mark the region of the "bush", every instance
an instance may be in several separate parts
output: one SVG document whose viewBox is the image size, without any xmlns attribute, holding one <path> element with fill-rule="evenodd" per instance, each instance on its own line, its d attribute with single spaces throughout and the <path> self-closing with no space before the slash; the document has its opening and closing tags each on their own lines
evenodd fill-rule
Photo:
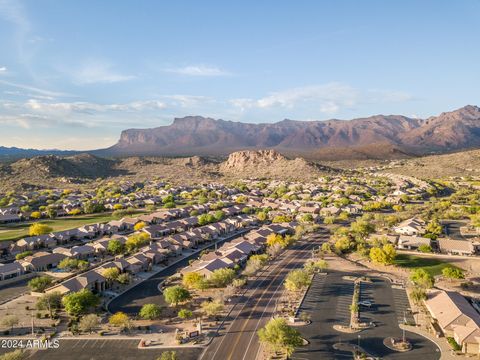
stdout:
<svg viewBox="0 0 480 360">
<path fill-rule="evenodd" d="M 143 305 L 139 313 L 140 317 L 146 320 L 151 320 L 158 319 L 161 315 L 162 310 L 159 305 L 155 304 L 146 304 L 144 305 Z"/>
<path fill-rule="evenodd" d="M 42 292 L 52 284 L 52 280 L 50 277 L 46 276 L 42 276 L 31 279 L 28 283 L 28 285 L 31 291 L 38 292 Z"/>
<path fill-rule="evenodd" d="M 462 348 L 455 340 L 453 337 L 448 337 L 446 338 L 448 342 L 452 348 L 452 349 L 456 351 L 460 351 Z"/>
<path fill-rule="evenodd" d="M 15 257 L 16 260 L 20 260 L 24 258 L 33 254 L 33 252 L 31 251 L 24 251 L 24 252 L 17 254 Z"/>
</svg>

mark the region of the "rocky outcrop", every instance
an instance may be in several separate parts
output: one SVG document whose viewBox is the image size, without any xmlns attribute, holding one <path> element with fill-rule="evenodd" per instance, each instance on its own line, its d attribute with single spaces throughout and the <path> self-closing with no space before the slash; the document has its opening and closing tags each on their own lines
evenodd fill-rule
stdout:
<svg viewBox="0 0 480 360">
<path fill-rule="evenodd" d="M 230 154 L 227 160 L 220 165 L 220 170 L 224 175 L 236 177 L 265 178 L 306 179 L 311 179 L 317 177 L 322 174 L 334 172 L 333 169 L 315 163 L 309 162 L 302 158 L 289 159 L 275 150 L 255 150 L 240 151 Z"/>
<path fill-rule="evenodd" d="M 249 167 L 268 166 L 280 162 L 284 162 L 288 160 L 282 155 L 274 150 L 261 150 L 257 151 L 241 151 L 235 152 L 229 155 L 228 159 L 221 165 L 224 170 L 229 170 L 231 169 L 240 171 L 244 169 Z"/>
</svg>

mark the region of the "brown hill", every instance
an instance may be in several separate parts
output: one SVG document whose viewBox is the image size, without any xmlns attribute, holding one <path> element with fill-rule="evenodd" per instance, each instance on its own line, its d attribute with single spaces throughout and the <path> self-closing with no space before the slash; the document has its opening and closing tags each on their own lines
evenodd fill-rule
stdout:
<svg viewBox="0 0 480 360">
<path fill-rule="evenodd" d="M 180 184 L 196 184 L 205 182 L 253 177 L 258 178 L 292 179 L 303 180 L 315 178 L 322 174 L 335 172 L 336 170 L 298 158 L 291 160 L 273 150 L 245 151 L 233 153 L 223 162 L 197 156 L 178 158 L 154 157 L 131 157 L 112 160 L 85 154 L 62 158 L 57 156 L 42 156 L 29 159 L 23 159 L 8 165 L 0 165 L 0 192 L 11 189 L 67 187 L 75 187 L 81 184 L 93 184 L 97 179 L 116 180 L 120 178 L 135 181 L 142 181 L 160 178 Z"/>
<path fill-rule="evenodd" d="M 480 146 L 480 109 L 475 106 L 467 106 L 457 110 L 424 120 L 395 115 L 381 115 L 351 120 L 303 121 L 285 120 L 280 122 L 258 124 L 235 122 L 195 116 L 176 118 L 172 124 L 151 129 L 130 129 L 122 132 L 119 142 L 111 148 L 100 151 L 100 154 L 107 154 L 116 156 L 139 155 L 225 155 L 239 150 L 272 148 L 290 155 L 300 155 L 319 159 L 366 158 L 385 158 L 389 159 L 408 156 L 414 154 L 424 154 L 470 148 Z"/>
<path fill-rule="evenodd" d="M 289 159 L 274 150 L 260 150 L 258 151 L 248 150 L 231 153 L 227 160 L 220 165 L 219 170 L 226 176 L 240 178 L 262 178 L 291 179 L 304 180 L 316 178 L 327 173 L 332 173 L 336 170 L 315 163 L 309 162 L 302 158 Z"/>
<path fill-rule="evenodd" d="M 480 150 L 472 150 L 468 151 L 464 151 L 447 154 L 426 156 L 418 158 L 392 162 L 384 171 L 407 175 L 425 179 L 440 178 L 445 178 L 453 176 L 480 176 Z"/>
</svg>

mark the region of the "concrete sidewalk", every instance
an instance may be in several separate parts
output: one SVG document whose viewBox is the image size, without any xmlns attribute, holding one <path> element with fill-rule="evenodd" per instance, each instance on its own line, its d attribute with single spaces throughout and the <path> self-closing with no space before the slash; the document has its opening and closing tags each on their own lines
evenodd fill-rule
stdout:
<svg viewBox="0 0 480 360">
<path fill-rule="evenodd" d="M 458 359 L 458 356 L 455 355 L 452 349 L 445 339 L 437 338 L 428 332 L 419 327 L 401 324 L 400 323 L 400 328 L 405 330 L 411 332 L 418 334 L 426 338 L 435 343 L 441 352 L 441 360 L 447 360 Z"/>
</svg>

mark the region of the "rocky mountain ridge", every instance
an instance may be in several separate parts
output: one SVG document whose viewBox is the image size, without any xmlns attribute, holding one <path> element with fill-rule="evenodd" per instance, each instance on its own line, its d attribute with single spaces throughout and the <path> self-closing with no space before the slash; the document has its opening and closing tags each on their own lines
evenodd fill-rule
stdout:
<svg viewBox="0 0 480 360">
<path fill-rule="evenodd" d="M 123 131 L 117 144 L 98 153 L 116 156 L 141 155 L 159 155 L 163 156 L 182 155 L 227 155 L 232 152 L 242 150 L 271 148 L 292 156 L 297 155 L 314 159 L 321 159 L 325 151 L 329 160 L 338 152 L 337 158 L 361 157 L 388 158 L 407 157 L 413 155 L 422 155 L 434 152 L 445 152 L 480 147 L 480 108 L 469 105 L 460 109 L 425 119 L 420 119 L 397 115 L 380 115 L 350 120 L 303 121 L 285 120 L 275 123 L 265 123 L 257 124 L 218 120 L 196 116 L 190 116 L 175 119 L 172 124 L 151 129 L 131 129 Z"/>
</svg>

